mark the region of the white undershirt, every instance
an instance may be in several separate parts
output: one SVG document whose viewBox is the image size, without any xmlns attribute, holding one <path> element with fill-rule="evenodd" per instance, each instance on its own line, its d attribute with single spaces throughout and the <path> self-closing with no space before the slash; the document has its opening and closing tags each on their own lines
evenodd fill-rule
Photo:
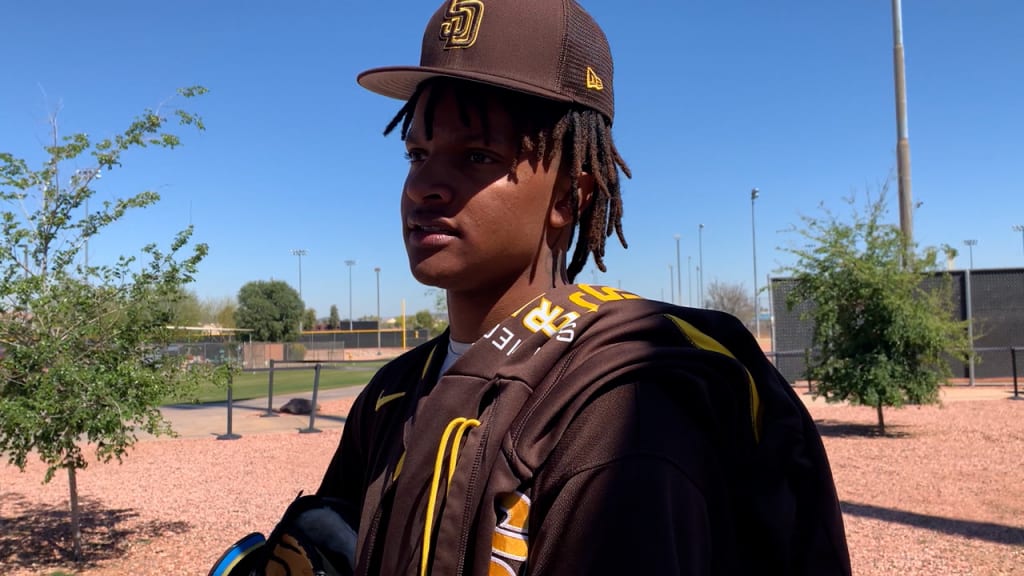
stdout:
<svg viewBox="0 0 1024 576">
<path fill-rule="evenodd" d="M 444 360 L 440 371 L 440 375 L 444 375 L 447 371 L 470 347 L 473 343 L 466 343 L 450 340 L 449 343 L 447 354 Z"/>
</svg>

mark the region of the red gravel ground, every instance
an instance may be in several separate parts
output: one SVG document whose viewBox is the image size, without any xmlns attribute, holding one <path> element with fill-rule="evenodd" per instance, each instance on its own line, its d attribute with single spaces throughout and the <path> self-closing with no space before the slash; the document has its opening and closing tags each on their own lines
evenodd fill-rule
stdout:
<svg viewBox="0 0 1024 576">
<path fill-rule="evenodd" d="M 0 574 L 11 576 L 63 573 L 85 576 L 122 575 L 204 575 L 228 544 L 250 531 L 268 532 L 298 491 L 314 491 L 341 435 L 336 429 L 317 434 L 278 433 L 246 436 L 229 443 L 208 438 L 148 440 L 140 443 L 122 465 L 92 465 L 78 476 L 84 508 L 84 533 L 89 561 L 78 565 L 68 562 L 67 481 L 62 475 L 42 485 L 43 467 L 33 462 L 23 474 L 11 466 L 0 466 Z M 876 434 L 874 409 L 822 403 L 803 396 L 825 439 L 845 516 L 854 573 L 861 576 L 916 575 L 1024 575 L 1024 401 L 1011 400 L 1007 388 L 946 389 L 943 405 L 886 411 L 887 436 Z M 346 415 L 351 399 L 323 403 L 323 414 Z"/>
</svg>

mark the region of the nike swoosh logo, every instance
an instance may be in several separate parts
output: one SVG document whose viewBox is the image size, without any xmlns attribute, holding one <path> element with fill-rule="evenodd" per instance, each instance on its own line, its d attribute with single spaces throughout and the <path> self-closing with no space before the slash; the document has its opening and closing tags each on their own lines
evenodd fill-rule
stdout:
<svg viewBox="0 0 1024 576">
<path fill-rule="evenodd" d="M 387 395 L 381 395 L 376 402 L 375 411 L 379 411 L 383 406 L 393 401 L 405 396 L 406 392 L 400 392 Z"/>
</svg>

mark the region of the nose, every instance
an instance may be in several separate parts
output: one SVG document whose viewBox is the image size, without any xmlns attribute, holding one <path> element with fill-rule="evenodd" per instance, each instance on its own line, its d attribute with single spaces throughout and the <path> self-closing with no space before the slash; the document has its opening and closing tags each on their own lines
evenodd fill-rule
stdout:
<svg viewBox="0 0 1024 576">
<path fill-rule="evenodd" d="M 438 204 L 450 202 L 454 195 L 450 182 L 451 170 L 445 170 L 442 165 L 442 158 L 433 156 L 412 165 L 406 178 L 404 186 L 404 194 L 407 199 L 417 204 Z"/>
</svg>

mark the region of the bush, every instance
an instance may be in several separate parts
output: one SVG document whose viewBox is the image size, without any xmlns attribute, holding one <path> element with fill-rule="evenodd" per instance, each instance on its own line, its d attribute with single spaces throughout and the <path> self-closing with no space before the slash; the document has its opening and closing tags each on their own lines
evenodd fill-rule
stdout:
<svg viewBox="0 0 1024 576">
<path fill-rule="evenodd" d="M 286 344 L 284 361 L 301 361 L 305 360 L 306 352 L 306 348 L 303 344 L 296 342 Z"/>
</svg>

